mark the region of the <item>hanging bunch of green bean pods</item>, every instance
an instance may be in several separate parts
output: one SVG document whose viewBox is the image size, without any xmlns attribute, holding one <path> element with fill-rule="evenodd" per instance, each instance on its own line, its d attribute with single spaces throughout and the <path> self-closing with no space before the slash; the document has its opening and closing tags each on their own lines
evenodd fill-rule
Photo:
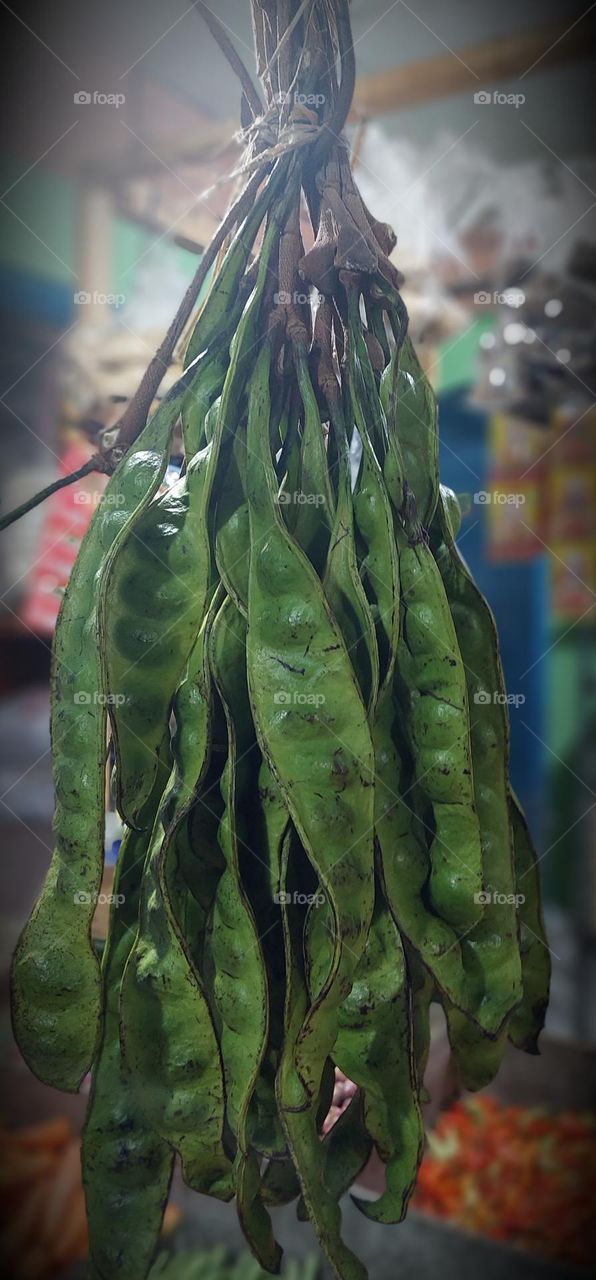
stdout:
<svg viewBox="0 0 596 1280">
<path fill-rule="evenodd" d="M 436 401 L 409 339 L 391 229 L 369 214 L 354 183 L 343 133 L 355 76 L 347 0 L 315 0 L 308 6 L 252 0 L 263 101 L 242 67 L 247 171 L 260 174 L 256 199 L 238 210 L 187 346 L 185 373 L 119 459 L 83 543 L 62 604 L 54 645 L 52 739 L 56 792 L 56 845 L 44 887 L 16 948 L 12 973 L 14 1029 L 25 1060 L 45 1083 L 75 1092 L 88 1070 L 93 1076 L 82 1150 L 93 1280 L 146 1280 L 156 1248 L 175 1155 L 190 1188 L 236 1204 L 242 1229 L 259 1265 L 274 1274 L 281 1268 L 273 1210 L 294 1198 L 339 1280 L 365 1280 L 366 1270 L 342 1239 L 340 1202 L 375 1149 L 386 1168 L 386 1187 L 377 1201 L 354 1198 L 361 1212 L 378 1223 L 398 1223 L 405 1215 L 424 1145 L 423 1103 L 431 1000 L 444 1006 L 452 1050 L 464 1087 L 484 1086 L 497 1069 L 507 1042 L 535 1053 L 548 999 L 549 968 L 536 859 L 523 815 L 509 783 L 507 709 L 494 620 L 457 547 L 459 504 L 439 483 Z M 101 964 L 90 937 L 102 871 L 106 766 L 125 828 L 106 949 Z M 336 1068 L 355 1083 L 356 1093 L 336 1124 L 328 1125 Z M 185 451 L 179 479 L 167 489 L 163 482 L 178 421 Z"/>
</svg>

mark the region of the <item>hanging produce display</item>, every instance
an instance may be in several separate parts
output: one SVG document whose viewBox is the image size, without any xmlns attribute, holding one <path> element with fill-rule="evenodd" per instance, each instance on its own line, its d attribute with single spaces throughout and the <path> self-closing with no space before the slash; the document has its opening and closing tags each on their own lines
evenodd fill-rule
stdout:
<svg viewBox="0 0 596 1280">
<path fill-rule="evenodd" d="M 82 1154 L 93 1280 L 146 1280 L 156 1248 L 176 1154 L 190 1188 L 235 1204 L 245 1236 L 260 1265 L 275 1274 L 281 1263 L 269 1209 L 292 1200 L 312 1223 L 333 1272 L 344 1280 L 364 1280 L 367 1271 L 342 1240 L 339 1202 L 375 1148 L 387 1168 L 382 1197 L 355 1202 L 370 1220 L 399 1223 L 413 1190 L 425 1140 L 421 1110 L 431 1000 L 442 1000 L 461 1081 L 475 1090 L 496 1073 L 508 1039 L 534 1053 L 548 998 L 549 954 L 544 942 L 536 859 L 522 813 L 509 785 L 507 712 L 493 616 L 457 550 L 458 502 L 439 482 L 436 402 L 408 337 L 391 228 L 374 220 L 358 195 L 343 134 L 355 79 L 347 0 L 253 0 L 253 20 L 263 101 L 212 14 L 205 16 L 242 80 L 246 150 L 239 174 L 247 181 L 208 250 L 170 331 L 96 465 L 111 475 L 69 579 L 54 638 L 52 737 L 56 794 L 55 850 L 42 892 L 18 943 L 12 970 L 13 1020 L 23 1057 L 44 1082 L 72 1092 L 93 1072 Z M 106 744 L 113 744 L 113 788 L 126 831 L 118 862 L 109 935 L 100 964 L 90 936 L 102 871 Z M 216 272 L 188 343 L 185 370 L 147 422 L 147 408 L 216 257 Z M 161 493 L 173 427 L 181 419 L 186 461 L 180 480 Z M 339 1118 L 322 1136 L 338 1067 L 358 1088 Z M 315 244 L 303 252 L 301 206 L 311 218 Z"/>
</svg>

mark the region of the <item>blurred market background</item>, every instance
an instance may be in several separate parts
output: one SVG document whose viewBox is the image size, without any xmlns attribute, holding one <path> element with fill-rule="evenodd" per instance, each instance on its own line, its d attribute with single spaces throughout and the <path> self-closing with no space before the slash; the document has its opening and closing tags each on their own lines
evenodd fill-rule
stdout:
<svg viewBox="0 0 596 1280">
<path fill-rule="evenodd" d="M 546 1124 L 551 1153 L 579 1141 L 568 1112 L 592 1109 L 596 1033 L 596 667 L 594 646 L 596 573 L 596 148 L 594 108 L 596 6 L 549 0 L 395 0 L 351 0 L 358 82 L 348 130 L 359 184 L 373 213 L 394 225 L 413 338 L 439 398 L 442 479 L 460 495 L 465 514 L 459 543 L 496 615 L 510 700 L 512 777 L 530 819 L 540 856 L 553 965 L 553 994 L 541 1058 L 510 1064 L 493 1093 L 504 1103 L 562 1111 L 562 1131 Z M 90 457 L 97 432 L 116 420 L 167 326 L 232 193 L 227 176 L 238 156 L 239 97 L 236 80 L 187 0 L 133 0 L 10 6 L 1 1 L 5 49 L 0 148 L 0 352 L 1 510 L 5 511 Z M 52 790 L 48 724 L 50 644 L 61 591 L 104 482 L 96 474 L 75 490 L 67 488 L 3 534 L 0 591 L 0 825 L 3 849 L 1 898 L 3 969 L 44 873 L 51 851 Z M 503 1227 L 497 1213 L 476 1214 L 481 1163 L 465 1172 L 466 1225 L 538 1251 L 513 1255 L 418 1220 L 418 1215 L 379 1241 L 359 1217 L 348 1228 L 370 1245 L 374 1276 L 435 1274 L 436 1263 L 464 1277 L 543 1274 L 540 1253 L 589 1268 L 594 1241 L 577 1244 L 581 1212 L 551 1245 L 542 1223 L 527 1231 Z M 62 1170 L 63 1195 L 52 1208 L 61 1233 L 53 1270 L 23 1270 L 22 1275 L 52 1275 L 85 1249 L 76 1147 L 85 1099 L 56 1095 L 30 1079 L 14 1048 L 5 994 L 1 1021 L 4 1125 L 62 1124 L 38 1140 Z M 238 1246 L 230 1220 L 209 1209 L 194 1226 L 182 1187 L 176 1187 L 182 1238 L 193 1244 Z M 214 7 L 243 56 L 252 65 L 250 13 L 247 0 L 219 0 Z M 435 1109 L 449 1101 L 449 1066 L 439 1024 L 434 1055 Z M 481 1159 L 497 1161 L 517 1124 L 513 1112 Z M 108 820 L 106 895 L 121 830 L 113 813 Z M 538 1174 L 499 1166 L 519 1199 Z M 4 1209 L 30 1202 L 25 1174 Z M 594 1167 L 568 1175 L 594 1192 Z M 434 1152 L 452 1145 L 461 1114 Z M 100 903 L 95 929 L 101 938 L 107 907 Z M 452 1213 L 463 1218 L 452 1186 Z"/>
</svg>

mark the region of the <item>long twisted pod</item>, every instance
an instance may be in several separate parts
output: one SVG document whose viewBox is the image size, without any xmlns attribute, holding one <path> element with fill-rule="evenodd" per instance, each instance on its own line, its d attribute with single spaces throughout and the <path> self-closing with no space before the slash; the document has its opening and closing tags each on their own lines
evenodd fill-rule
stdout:
<svg viewBox="0 0 596 1280">
<path fill-rule="evenodd" d="M 105 559 L 137 519 L 159 486 L 168 461 L 171 430 L 181 403 L 181 393 L 166 398 L 114 473 L 95 512 L 70 577 L 57 621 L 53 652 L 51 722 L 56 802 L 54 825 L 56 843 L 43 888 L 16 947 L 11 970 L 12 1017 L 16 1040 L 29 1067 L 41 1080 L 62 1090 L 76 1092 L 94 1057 L 101 1029 L 100 967 L 89 935 L 103 868 L 106 737 L 106 704 L 109 694 L 103 676 L 96 634 L 98 599 L 105 588 Z"/>
<path fill-rule="evenodd" d="M 366 1280 L 366 1269 L 341 1240 L 341 1211 L 336 1198 L 324 1182 L 321 1158 L 321 1143 L 318 1135 L 316 1102 L 312 1101 L 301 1111 L 295 1110 L 295 1101 L 300 1089 L 300 1081 L 297 1077 L 295 1062 L 301 1029 L 307 1015 L 309 1000 L 302 955 L 303 911 L 295 902 L 299 884 L 300 851 L 291 830 L 285 838 L 282 860 L 282 882 L 284 898 L 282 912 L 286 964 L 285 1037 L 276 1085 L 279 1108 L 307 1213 L 334 1273 L 341 1280 Z"/>
<path fill-rule="evenodd" d="M 381 378 L 381 398 L 388 420 L 389 431 L 399 440 L 407 479 L 415 498 L 418 517 L 425 528 L 430 528 L 438 501 L 438 443 L 436 398 L 418 360 L 410 338 L 406 337 L 401 348 L 396 348 Z"/>
<path fill-rule="evenodd" d="M 259 853 L 244 877 L 244 883 L 256 918 L 267 975 L 269 1009 L 267 1050 L 255 1088 L 249 1125 L 251 1145 L 260 1156 L 279 1160 L 287 1156 L 286 1139 L 280 1124 L 275 1096 L 275 1078 L 283 1037 L 285 966 L 282 942 L 280 902 L 281 858 L 283 839 L 289 823 L 289 815 L 282 792 L 273 775 L 267 760 L 261 758 L 254 803 L 250 808 L 249 819 L 252 845 Z"/>
<path fill-rule="evenodd" d="M 380 676 L 378 647 L 373 615 L 359 574 L 356 550 L 349 449 L 339 387 L 333 367 L 329 350 L 326 343 L 322 345 L 319 369 L 319 382 L 328 406 L 331 427 L 334 434 L 337 463 L 337 501 L 323 581 L 326 598 L 341 630 L 356 673 L 363 700 L 372 715 L 378 694 Z M 330 320 L 330 309 L 327 303 L 319 303 L 315 336 L 319 327 L 326 333 Z"/>
<path fill-rule="evenodd" d="M 195 1190 L 229 1201 L 233 1195 L 232 1167 L 223 1148 L 224 1094 L 221 1060 L 206 996 L 193 968 L 183 940 L 164 901 L 163 889 L 149 911 L 141 914 L 139 935 L 123 978 L 121 998 L 121 1026 L 125 1059 L 135 1079 L 141 1105 L 150 1123 L 181 1157 L 184 1180 Z M 147 872 L 147 892 L 157 880 L 157 870 Z M 151 853 L 154 862 L 159 854 L 159 835 Z"/>
<path fill-rule="evenodd" d="M 215 618 L 210 646 L 210 662 L 226 716 L 228 735 L 228 758 L 222 777 L 222 793 L 225 804 L 218 839 L 227 867 L 217 887 L 210 933 L 210 947 L 214 975 L 213 994 L 221 1026 L 220 1039 L 226 1086 L 226 1118 L 239 1143 L 234 1171 L 238 1214 L 242 1227 L 262 1265 L 277 1273 L 282 1253 L 274 1239 L 271 1222 L 259 1196 L 260 1168 L 250 1147 L 250 1105 L 266 1051 L 268 1035 L 268 1001 L 267 978 L 255 918 L 243 885 L 241 861 L 257 856 L 248 845 L 241 815 L 246 809 L 254 773 L 255 741 L 244 664 L 247 625 L 229 597 Z"/>
<path fill-rule="evenodd" d="M 361 1173 L 369 1159 L 374 1144 L 365 1124 L 363 1093 L 359 1091 L 345 1109 L 322 1141 L 323 1180 L 329 1192 L 339 1200 L 351 1187 Z M 300 1220 L 308 1220 L 308 1214 L 302 1198 L 297 1207 L 297 1215 Z"/>
<path fill-rule="evenodd" d="M 551 961 L 542 912 L 540 875 L 537 857 L 520 803 L 514 792 L 510 789 L 509 806 L 513 835 L 516 892 L 518 908 L 522 978 L 522 998 L 518 1007 L 514 1010 L 509 1023 L 509 1038 L 516 1047 L 530 1054 L 538 1054 L 538 1038 L 543 1028 L 549 998 Z"/>
<path fill-rule="evenodd" d="M 352 1184 L 367 1162 L 373 1145 L 364 1125 L 362 1097 L 359 1093 L 320 1141 L 321 1158 L 324 1164 L 323 1181 L 328 1190 L 339 1199 Z M 300 1196 L 296 1210 L 299 1220 L 308 1221 L 309 1215 L 300 1192 L 300 1183 L 293 1160 L 288 1156 L 285 1160 L 270 1161 L 262 1176 L 261 1193 L 265 1203 L 275 1205 L 286 1204 Z M 335 1069 L 330 1059 L 327 1069 L 328 1082 L 324 1076 L 317 1106 L 316 1129 L 320 1134 L 328 1115 L 332 1102 L 335 1079 Z"/>
<path fill-rule="evenodd" d="M 368 977 L 369 989 L 376 1007 L 365 1057 L 365 1069 L 369 1074 L 369 1086 L 365 1092 L 365 1124 L 386 1167 L 386 1187 L 380 1198 L 372 1203 L 352 1197 L 362 1213 L 373 1221 L 391 1223 L 403 1221 L 414 1187 L 424 1147 L 424 1129 L 419 1099 L 419 1085 L 414 1057 L 414 1019 L 408 971 L 400 936 L 384 903 L 371 942 L 367 976 L 363 975 L 365 986 Z M 359 993 L 355 993 L 351 1010 L 344 1006 L 346 1018 L 357 1018 L 359 1009 L 366 1011 L 366 999 Z"/>
<path fill-rule="evenodd" d="M 506 1018 L 519 1003 L 522 995 L 522 978 L 518 939 L 515 877 L 507 779 L 508 753 L 508 724 L 503 675 L 499 658 L 495 623 L 488 605 L 471 578 L 452 540 L 445 512 L 441 507 L 447 542 L 436 556 L 445 586 L 465 668 L 471 719 L 470 727 L 476 807 L 480 823 L 484 880 L 484 916 L 462 943 L 465 966 L 478 975 L 479 985 L 472 1007 L 476 1019 L 489 1034 L 498 1034 Z"/>
<path fill-rule="evenodd" d="M 282 522 L 275 499 L 277 487 L 268 441 L 270 351 L 265 343 L 257 362 L 250 386 L 248 429 L 249 466 L 247 484 L 251 526 L 251 550 L 247 650 L 248 679 L 260 747 L 283 791 L 291 816 L 331 904 L 335 933 L 332 962 L 317 1002 L 312 1006 L 297 1044 L 299 1072 L 311 1100 L 318 1092 L 322 1069 L 335 1037 L 337 1007 L 347 993 L 355 964 L 364 944 L 372 912 L 373 868 L 372 827 L 373 812 L 372 749 L 365 713 L 345 645 L 326 603 L 318 577 Z M 297 1096 L 299 1107 L 306 1099 Z"/>
<path fill-rule="evenodd" d="M 215 496 L 215 554 L 218 571 L 228 593 L 244 617 L 247 610 L 250 536 L 248 509 L 245 492 L 245 480 L 247 468 L 247 449 L 246 432 L 241 427 L 244 411 L 246 364 L 256 344 L 257 325 L 262 297 L 266 286 L 270 262 L 275 250 L 277 223 L 275 218 L 270 218 L 262 247 L 255 289 L 245 313 L 242 343 L 235 339 L 232 348 L 235 368 L 233 378 L 228 381 L 226 400 L 219 411 L 224 418 L 227 443 L 231 446 L 226 454 L 226 469 Z"/>
<path fill-rule="evenodd" d="M 107 680 L 113 699 L 110 709 L 115 744 L 118 805 L 123 818 L 133 827 L 138 820 L 138 811 L 150 789 L 157 763 L 157 749 L 191 646 L 202 621 L 211 580 L 211 548 L 208 524 L 212 493 L 222 447 L 235 428 L 237 399 L 244 381 L 246 361 L 252 349 L 274 236 L 270 227 L 263 246 L 257 282 L 230 347 L 230 361 L 211 439 L 205 448 L 190 461 L 186 476 L 149 508 L 142 521 L 120 549 L 109 576 L 102 618 L 107 667 Z M 147 592 L 147 579 L 154 581 L 153 589 Z"/>
<path fill-rule="evenodd" d="M 150 813 L 143 832 L 128 831 L 121 845 L 113 887 L 114 901 L 102 964 L 104 995 L 104 1024 L 101 1042 L 93 1072 L 92 1085 L 82 1137 L 81 1160 L 89 1229 L 89 1280 L 144 1280 L 156 1249 L 172 1173 L 174 1156 L 170 1147 L 148 1123 L 137 1096 L 137 1085 L 122 1062 L 119 1029 L 119 1000 L 121 980 L 135 934 L 143 869 L 150 839 Z M 167 769 L 162 765 L 148 803 L 154 818 L 167 777 Z M 140 1236 L 136 1229 L 141 1215 L 144 1228 Z"/>
<path fill-rule="evenodd" d="M 428 545 L 405 468 L 401 441 L 395 429 L 395 377 L 399 366 L 394 363 L 391 375 L 392 397 L 389 418 L 388 449 L 383 470 L 394 512 L 400 557 L 403 621 L 399 661 L 401 691 L 407 715 L 409 736 L 420 786 L 432 808 L 435 829 L 431 849 L 431 870 L 428 889 L 431 904 L 437 915 L 456 929 L 467 930 L 481 917 L 482 861 L 478 818 L 475 807 L 467 693 L 464 667 L 441 576 Z M 431 498 L 437 484 L 429 455 Z M 436 434 L 436 416 L 432 416 L 432 433 Z"/>
<path fill-rule="evenodd" d="M 414 1065 L 417 1081 L 418 1095 L 421 1103 L 429 1100 L 429 1095 L 424 1083 L 425 1074 L 430 1054 L 431 1042 L 430 1008 L 435 992 L 435 985 L 432 974 L 423 963 L 418 952 L 406 944 L 405 951 L 410 980 L 412 1015 L 412 1025 L 414 1052 Z"/>
<path fill-rule="evenodd" d="M 181 423 L 185 457 L 189 461 L 208 442 L 205 433 L 205 421 L 210 408 L 221 394 L 229 362 L 229 352 L 225 347 L 220 351 L 207 351 L 198 359 L 195 367 L 198 372 L 199 359 L 201 367 L 200 377 L 195 378 L 192 387 L 185 398 L 181 411 Z"/>
<path fill-rule="evenodd" d="M 131 949 L 122 982 L 120 1014 L 124 1057 L 137 1083 L 139 1099 L 153 1127 L 181 1156 L 184 1179 L 193 1188 L 228 1200 L 233 1194 L 230 1163 L 222 1146 L 225 1104 L 222 1064 L 207 999 L 173 909 L 169 883 L 175 851 L 174 833 L 206 771 L 210 749 L 210 711 L 208 702 L 193 715 L 193 724 L 182 727 L 177 741 L 178 755 L 153 831 L 141 894 L 138 931 Z M 187 680 L 205 685 L 204 650 L 208 634 L 206 627 L 194 648 Z"/>
<path fill-rule="evenodd" d="M 280 160 L 255 201 L 252 209 L 236 232 L 228 249 L 191 334 L 185 356 L 185 367 L 189 367 L 198 356 L 211 345 L 224 343 L 235 330 L 236 316 L 234 306 L 254 241 L 272 203 L 282 184 L 288 177 L 290 163 L 287 157 Z"/>
<path fill-rule="evenodd" d="M 292 530 L 294 537 L 311 561 L 319 575 L 323 574 L 328 550 L 334 505 L 319 409 L 315 393 L 311 382 L 306 348 L 297 338 L 291 346 L 302 404 L 300 442 L 300 493 L 293 496 L 300 499 L 296 519 Z"/>
<path fill-rule="evenodd" d="M 432 807 L 435 833 L 430 846 L 431 871 L 428 884 L 430 903 L 438 916 L 456 929 L 467 930 L 483 915 L 483 877 L 480 831 L 475 802 L 466 679 L 457 637 L 439 571 L 422 534 L 400 538 L 400 567 L 404 612 L 398 667 L 418 787 Z"/>
<path fill-rule="evenodd" d="M 219 767 L 215 742 L 214 703 L 205 642 L 212 621 L 224 595 L 219 588 L 211 600 L 208 614 L 191 653 L 185 678 L 177 691 L 174 704 L 176 728 L 172 744 L 176 771 L 170 782 L 164 819 L 167 827 L 169 845 L 164 863 L 167 879 L 167 890 L 174 915 L 195 969 L 200 971 L 202 943 L 208 915 L 224 865 L 215 840 L 219 817 L 215 797 L 218 787 Z M 200 810 L 202 840 L 200 848 L 193 843 L 192 834 Z"/>
<path fill-rule="evenodd" d="M 356 330 L 359 325 L 357 295 L 351 288 L 348 293 L 350 321 L 347 342 L 347 390 L 346 401 L 351 421 L 357 429 L 362 445 L 362 455 L 353 495 L 353 507 L 356 526 L 366 552 L 362 570 L 369 597 L 375 608 L 380 665 L 380 689 L 390 686 L 395 666 L 400 626 L 399 600 L 400 592 L 400 570 L 390 502 L 379 463 L 372 445 L 362 398 L 358 393 L 358 374 L 356 358 L 357 339 Z"/>
<path fill-rule="evenodd" d="M 377 891 L 375 908 L 366 944 L 355 973 L 352 989 L 339 1010 L 338 1033 L 333 1052 L 334 1059 L 344 1074 L 364 1091 L 364 1123 L 386 1167 L 387 1187 L 378 1201 L 373 1202 L 355 1201 L 366 1216 L 381 1222 L 398 1222 L 403 1219 L 414 1184 L 422 1153 L 423 1129 L 414 1070 L 411 1007 L 407 967 L 400 935 L 381 893 Z M 329 946 L 329 923 L 325 906 L 314 905 L 309 912 L 305 943 L 309 989 L 315 994 L 326 965 Z"/>
<path fill-rule="evenodd" d="M 205 612 L 211 573 L 207 513 L 215 461 L 213 443 L 193 458 L 185 476 L 150 506 L 113 563 L 102 613 L 108 684 L 117 700 L 110 709 L 115 743 L 118 808 L 129 826 L 138 826 L 140 813 L 158 766 L 158 746 L 168 722 L 172 700 Z"/>
<path fill-rule="evenodd" d="M 247 458 L 245 430 L 237 429 L 229 453 L 225 477 L 218 493 L 214 519 L 215 533 L 216 562 L 220 577 L 235 605 L 246 618 L 247 609 L 250 541 L 248 506 L 245 496 L 245 481 Z"/>
<path fill-rule="evenodd" d="M 386 699 L 378 711 L 373 731 L 375 750 L 375 829 L 387 902 L 400 931 L 416 950 L 441 991 L 458 1007 L 466 1010 L 470 1008 L 472 993 L 464 967 L 461 947 L 456 932 L 428 908 L 425 889 L 430 870 L 430 860 L 426 842 L 419 830 L 413 805 L 412 775 L 405 762 L 405 748 L 399 737 L 400 710 L 393 699 Z"/>
</svg>

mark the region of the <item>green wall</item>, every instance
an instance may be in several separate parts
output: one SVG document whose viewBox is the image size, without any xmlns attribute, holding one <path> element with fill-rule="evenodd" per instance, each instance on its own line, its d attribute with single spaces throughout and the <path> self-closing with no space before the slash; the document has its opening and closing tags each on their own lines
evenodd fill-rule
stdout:
<svg viewBox="0 0 596 1280">
<path fill-rule="evenodd" d="M 79 191 L 74 184 L 38 166 L 22 178 L 22 162 L 5 155 L 0 158 L 0 191 L 4 192 L 3 199 L 13 212 L 0 203 L 0 264 L 25 273 L 77 289 L 79 242 Z M 134 284 L 136 270 L 142 266 L 142 255 L 154 244 L 153 250 L 191 278 L 197 263 L 196 256 L 164 238 L 154 245 L 159 233 L 153 233 L 117 215 L 114 225 L 111 291 L 121 292 L 121 280 L 126 279 L 129 292 Z M 137 267 L 127 271 L 136 262 Z"/>
</svg>

